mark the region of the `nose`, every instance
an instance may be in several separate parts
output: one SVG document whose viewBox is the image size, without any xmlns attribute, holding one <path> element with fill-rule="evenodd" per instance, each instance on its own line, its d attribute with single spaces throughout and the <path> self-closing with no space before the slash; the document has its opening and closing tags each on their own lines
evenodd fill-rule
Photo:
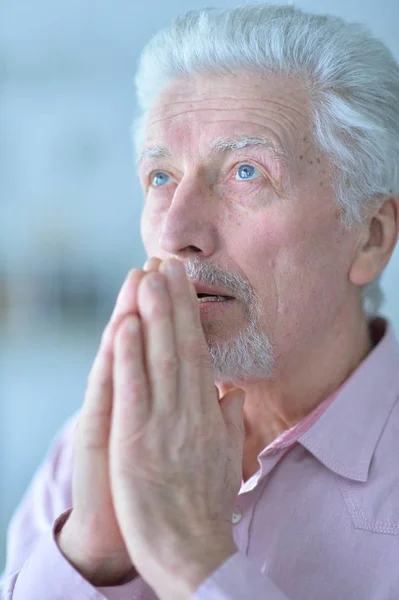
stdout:
<svg viewBox="0 0 399 600">
<path fill-rule="evenodd" d="M 213 192 L 208 186 L 203 187 L 198 183 L 190 182 L 183 179 L 176 189 L 171 203 L 163 221 L 159 241 L 160 247 L 169 254 L 184 256 L 194 253 L 199 256 L 207 257 L 213 254 L 217 248 L 217 231 L 215 210 L 217 202 Z"/>
</svg>

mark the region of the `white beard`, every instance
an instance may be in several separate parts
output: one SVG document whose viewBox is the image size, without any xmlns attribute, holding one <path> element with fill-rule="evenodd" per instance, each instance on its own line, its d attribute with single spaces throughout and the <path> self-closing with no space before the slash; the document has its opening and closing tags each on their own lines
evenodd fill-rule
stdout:
<svg viewBox="0 0 399 600">
<path fill-rule="evenodd" d="M 223 381 L 229 381 L 245 379 L 263 379 L 272 377 L 274 365 L 274 351 L 271 343 L 266 334 L 262 332 L 260 325 L 262 310 L 260 301 L 249 283 L 236 273 L 227 273 L 211 263 L 204 262 L 194 257 L 185 263 L 186 272 L 191 279 L 215 285 L 219 283 L 232 292 L 232 296 L 241 301 L 245 309 L 247 320 L 242 330 L 232 339 L 218 342 L 211 338 L 207 340 L 216 380 Z"/>
<path fill-rule="evenodd" d="M 262 332 L 258 330 L 257 322 L 251 320 L 249 326 L 244 329 L 232 340 L 219 342 L 212 341 L 208 341 L 208 347 L 213 366 L 214 374 L 216 380 L 225 382 L 237 380 L 260 379 L 268 379 L 272 376 L 274 365 L 274 353 L 273 348 L 267 336 Z"/>
</svg>

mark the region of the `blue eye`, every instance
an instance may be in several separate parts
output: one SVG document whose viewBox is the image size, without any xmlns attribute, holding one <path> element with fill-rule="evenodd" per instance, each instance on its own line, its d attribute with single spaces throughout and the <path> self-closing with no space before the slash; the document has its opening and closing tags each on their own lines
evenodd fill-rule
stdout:
<svg viewBox="0 0 399 600">
<path fill-rule="evenodd" d="M 235 178 L 240 181 L 249 180 L 251 180 L 255 178 L 259 173 L 257 169 L 253 166 L 248 164 L 243 164 L 238 168 L 237 173 Z"/>
<path fill-rule="evenodd" d="M 161 186 L 168 182 L 169 177 L 170 176 L 163 172 L 156 172 L 153 176 L 151 182 L 152 185 L 157 186 Z"/>
</svg>

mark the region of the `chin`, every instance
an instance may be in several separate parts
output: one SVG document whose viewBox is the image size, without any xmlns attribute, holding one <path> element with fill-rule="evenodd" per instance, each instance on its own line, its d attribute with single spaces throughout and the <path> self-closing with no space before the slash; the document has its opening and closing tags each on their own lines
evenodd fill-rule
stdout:
<svg viewBox="0 0 399 600">
<path fill-rule="evenodd" d="M 243 380 L 256 379 L 269 379 L 273 376 L 275 362 L 273 346 L 266 334 L 258 330 L 254 323 L 235 335 L 230 335 L 228 340 L 213 333 L 208 333 L 204 330 L 213 367 L 215 379 L 221 381 Z"/>
</svg>

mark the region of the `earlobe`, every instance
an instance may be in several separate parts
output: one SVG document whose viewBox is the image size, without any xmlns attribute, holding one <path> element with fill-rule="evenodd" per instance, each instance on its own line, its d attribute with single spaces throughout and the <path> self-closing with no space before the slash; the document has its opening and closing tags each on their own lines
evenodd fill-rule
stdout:
<svg viewBox="0 0 399 600">
<path fill-rule="evenodd" d="M 352 284 L 360 286 L 369 283 L 381 274 L 388 262 L 393 252 L 398 236 L 398 230 L 399 226 L 398 217 L 398 198 L 388 198 L 373 216 L 371 216 L 360 232 L 358 246 L 349 273 L 349 279 Z"/>
<path fill-rule="evenodd" d="M 367 236 L 367 241 L 364 241 L 364 238 L 360 240 L 349 272 L 349 281 L 354 285 L 361 286 L 366 284 L 375 278 L 373 266 L 374 261 L 372 259 L 372 249 L 370 246 L 369 239 Z"/>
</svg>

